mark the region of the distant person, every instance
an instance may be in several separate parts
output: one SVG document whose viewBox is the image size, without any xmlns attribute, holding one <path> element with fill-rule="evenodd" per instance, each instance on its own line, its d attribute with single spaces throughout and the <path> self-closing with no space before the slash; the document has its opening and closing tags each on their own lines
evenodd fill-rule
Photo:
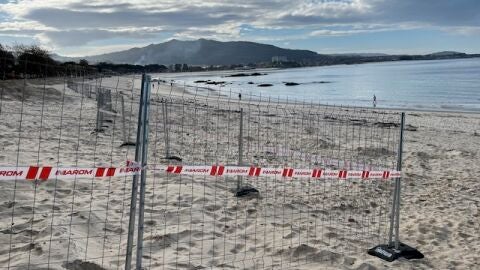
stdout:
<svg viewBox="0 0 480 270">
<path fill-rule="evenodd" d="M 373 107 L 375 108 L 377 104 L 377 101 L 375 93 L 373 96 Z"/>
<path fill-rule="evenodd" d="M 241 100 L 242 96 L 240 92 L 238 95 L 239 100 Z"/>
</svg>

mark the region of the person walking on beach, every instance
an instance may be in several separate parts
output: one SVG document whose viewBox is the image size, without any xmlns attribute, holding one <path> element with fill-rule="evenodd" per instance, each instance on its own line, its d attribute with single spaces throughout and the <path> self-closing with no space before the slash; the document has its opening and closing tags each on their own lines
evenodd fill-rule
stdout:
<svg viewBox="0 0 480 270">
<path fill-rule="evenodd" d="M 373 96 L 373 107 L 375 108 L 377 104 L 377 101 L 375 93 Z"/>
</svg>

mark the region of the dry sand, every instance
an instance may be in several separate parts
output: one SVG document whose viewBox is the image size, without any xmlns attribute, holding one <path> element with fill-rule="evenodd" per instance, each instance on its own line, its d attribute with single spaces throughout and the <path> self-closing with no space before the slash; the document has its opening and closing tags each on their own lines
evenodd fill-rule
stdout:
<svg viewBox="0 0 480 270">
<path fill-rule="evenodd" d="M 480 269 L 480 162 L 480 114 L 440 112 L 408 112 L 405 138 L 404 171 L 401 216 L 401 240 L 425 253 L 425 259 L 413 261 L 400 260 L 390 264 L 365 254 L 365 249 L 384 239 L 387 221 L 381 211 L 387 209 L 388 205 L 369 208 L 376 194 L 387 194 L 392 185 L 387 183 L 367 185 L 300 183 L 285 183 L 280 179 L 251 182 L 260 190 L 261 198 L 237 199 L 229 192 L 236 179 L 206 179 L 202 177 L 167 177 L 158 171 L 148 171 L 144 265 L 150 269 L 234 268 L 353 269 Z M 38 186 L 22 181 L 0 183 L 0 266 L 15 269 L 40 269 L 123 269 L 131 178 L 114 178 L 103 181 L 88 179 L 49 181 Z M 2 83 L 0 103 L 0 162 L 1 166 L 41 164 L 46 165 L 121 166 L 126 159 L 133 159 L 133 148 L 118 147 L 122 142 L 120 118 L 111 118 L 103 133 L 95 133 L 96 101 L 81 97 L 61 84 L 43 86 L 38 82 L 29 83 L 25 94 L 19 82 Z M 160 104 L 153 102 L 150 163 L 163 163 L 163 138 L 161 126 Z M 102 85 L 122 88 L 127 101 L 128 125 L 132 139 L 135 133 L 136 109 L 137 90 L 132 97 L 130 78 L 122 78 L 119 82 L 112 78 L 103 81 Z M 178 93 L 179 89 L 161 86 L 153 88 L 152 95 Z M 355 200 L 359 204 L 344 211 L 337 202 L 341 200 Z M 235 148 L 221 152 L 220 158 L 230 161 L 236 156 Z M 359 222 L 361 217 L 373 217 L 362 213 L 366 205 L 376 219 Z M 172 137 L 172 149 L 183 149 L 178 140 Z M 260 162 L 280 162 L 274 158 L 259 157 Z M 279 135 L 265 133 L 258 137 L 252 136 L 253 144 L 255 139 Z M 217 118 L 221 125 L 227 125 L 221 113 Z M 18 117 L 23 109 L 21 130 Z M 172 122 L 183 120 L 172 114 Z M 318 226 L 308 225 L 311 221 L 320 222 Z M 172 135 L 185 131 L 172 129 Z M 21 97 L 27 97 L 22 109 Z M 226 139 L 235 137 L 226 133 Z M 195 136 L 201 137 L 201 130 Z"/>
</svg>

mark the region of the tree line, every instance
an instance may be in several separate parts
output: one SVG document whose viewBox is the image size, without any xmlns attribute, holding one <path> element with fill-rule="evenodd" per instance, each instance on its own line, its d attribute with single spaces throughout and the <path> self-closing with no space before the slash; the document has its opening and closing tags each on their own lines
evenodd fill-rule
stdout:
<svg viewBox="0 0 480 270">
<path fill-rule="evenodd" d="M 32 78 L 48 76 L 57 76 L 63 66 L 64 70 L 66 66 L 54 60 L 50 55 L 48 51 L 36 45 L 16 45 L 12 47 L 7 47 L 0 44 L 0 78 L 5 79 L 25 78 L 24 77 Z"/>
<path fill-rule="evenodd" d="M 9 47 L 0 44 L 0 80 L 10 79 L 35 78 L 71 75 L 75 73 L 85 75 L 100 73 L 107 74 L 117 74 L 136 73 L 149 72 L 154 73 L 168 71 L 167 67 L 163 65 L 153 64 L 144 66 L 127 64 L 115 64 L 102 62 L 91 65 L 87 60 L 82 59 L 77 62 L 72 61 L 66 62 L 60 62 L 53 59 L 49 51 L 37 45 L 16 45 Z"/>
</svg>

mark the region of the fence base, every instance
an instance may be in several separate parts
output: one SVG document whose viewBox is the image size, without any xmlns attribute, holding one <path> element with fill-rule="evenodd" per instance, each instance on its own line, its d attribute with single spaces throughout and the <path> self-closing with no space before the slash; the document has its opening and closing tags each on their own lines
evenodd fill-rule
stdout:
<svg viewBox="0 0 480 270">
<path fill-rule="evenodd" d="M 134 142 L 125 142 L 121 144 L 120 147 L 131 146 L 136 146 L 136 143 Z"/>
<path fill-rule="evenodd" d="M 259 192 L 256 188 L 249 186 L 244 186 L 237 189 L 235 189 L 234 192 L 236 197 L 253 197 L 251 198 L 259 197 Z"/>
<path fill-rule="evenodd" d="M 420 259 L 424 258 L 424 255 L 416 249 L 405 244 L 400 242 L 398 251 L 393 246 L 385 244 L 376 246 L 376 247 L 369 249 L 367 253 L 370 255 L 378 257 L 386 261 L 391 262 L 396 260 L 400 258 L 404 258 L 409 260 L 412 259 Z"/>
</svg>

